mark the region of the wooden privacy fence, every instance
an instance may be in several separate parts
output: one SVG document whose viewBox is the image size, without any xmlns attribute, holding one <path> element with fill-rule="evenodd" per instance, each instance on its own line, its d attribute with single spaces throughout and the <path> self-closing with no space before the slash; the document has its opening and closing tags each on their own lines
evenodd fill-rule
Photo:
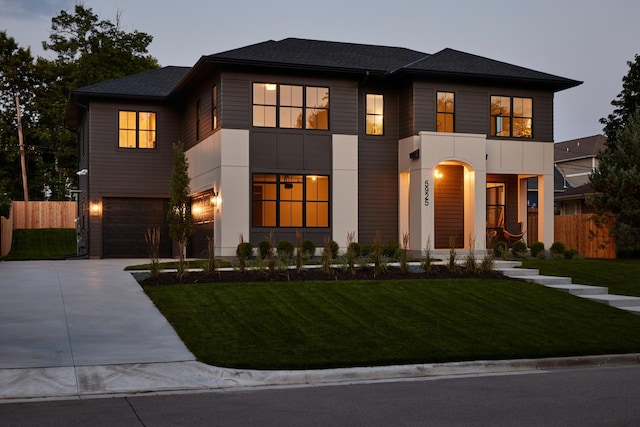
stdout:
<svg viewBox="0 0 640 427">
<path fill-rule="evenodd" d="M 13 229 L 20 229 L 64 228 L 76 228 L 75 219 L 77 216 L 77 202 L 61 201 L 33 201 L 29 202 L 19 201 L 13 201 L 11 209 L 11 217 L 13 221 Z"/>
<path fill-rule="evenodd" d="M 613 238 L 609 236 L 609 229 L 605 226 L 602 228 L 598 228 L 591 219 L 591 215 L 556 215 L 554 218 L 554 240 L 563 243 L 567 249 L 573 248 L 577 248 L 581 256 L 588 258 L 616 258 L 616 250 Z"/>
<path fill-rule="evenodd" d="M 0 216 L 0 257 L 7 256 L 10 251 L 12 243 L 13 228 L 11 218 L 11 214 L 9 218 L 10 219 Z"/>
</svg>

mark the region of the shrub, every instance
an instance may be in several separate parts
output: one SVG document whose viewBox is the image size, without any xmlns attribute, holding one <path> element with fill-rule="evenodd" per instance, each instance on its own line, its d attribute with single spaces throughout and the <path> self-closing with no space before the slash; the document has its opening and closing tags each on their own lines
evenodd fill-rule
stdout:
<svg viewBox="0 0 640 427">
<path fill-rule="evenodd" d="M 450 236 L 449 241 L 450 250 L 449 251 L 449 257 L 447 266 L 449 271 L 454 273 L 457 269 L 456 258 L 457 260 L 457 253 L 455 248 L 456 244 L 456 240 L 454 236 Z"/>
<path fill-rule="evenodd" d="M 356 258 L 362 256 L 363 254 L 362 246 L 357 242 L 351 242 L 348 246 L 348 250 L 352 251 L 353 254 Z"/>
<path fill-rule="evenodd" d="M 480 265 L 480 270 L 483 272 L 489 272 L 493 270 L 494 264 L 494 259 L 492 255 L 490 254 L 486 254 L 483 258 Z"/>
<path fill-rule="evenodd" d="M 496 242 L 493 249 L 494 257 L 496 258 L 500 258 L 504 259 L 507 257 L 508 253 L 508 246 L 506 242 L 502 241 L 497 241 L 499 242 Z"/>
<path fill-rule="evenodd" d="M 373 245 L 373 249 L 371 255 L 371 261 L 374 265 L 374 277 L 385 272 L 387 268 L 385 257 L 383 255 L 383 247 L 380 232 L 377 230 Z"/>
<path fill-rule="evenodd" d="M 333 259 L 337 259 L 339 251 L 339 247 L 338 243 L 333 240 L 330 240 L 329 244 L 331 249 L 331 255 Z"/>
<path fill-rule="evenodd" d="M 327 274 L 331 272 L 331 268 L 333 257 L 332 243 L 335 243 L 327 235 L 324 239 L 324 248 L 322 256 L 323 264 L 323 272 Z"/>
<path fill-rule="evenodd" d="M 526 256 L 527 252 L 527 245 L 522 240 L 518 240 L 513 243 L 512 247 L 512 251 L 515 257 L 522 257 Z"/>
<path fill-rule="evenodd" d="M 389 241 L 382 249 L 382 255 L 388 258 L 395 258 L 400 248 L 400 244 L 394 241 Z"/>
<path fill-rule="evenodd" d="M 425 255 L 423 259 L 421 261 L 421 266 L 424 272 L 428 274 L 432 272 L 433 270 L 433 262 L 435 261 L 431 255 L 431 244 L 430 235 L 427 239 L 425 250 Z"/>
<path fill-rule="evenodd" d="M 532 257 L 536 257 L 536 258 L 540 257 L 544 255 L 544 249 L 545 251 L 544 243 L 538 241 L 533 243 L 530 248 L 531 253 Z"/>
<path fill-rule="evenodd" d="M 579 252 L 577 248 L 571 248 L 564 253 L 565 259 L 574 259 L 579 257 Z"/>
<path fill-rule="evenodd" d="M 302 256 L 305 258 L 312 258 L 315 254 L 316 250 L 316 246 L 313 241 L 309 239 L 305 239 L 302 243 L 301 246 L 302 252 Z"/>
<path fill-rule="evenodd" d="M 302 246 L 303 238 L 302 233 L 300 233 L 297 229 L 296 232 L 296 269 L 299 273 L 302 269 L 302 265 L 303 251 Z"/>
<path fill-rule="evenodd" d="M 147 244 L 150 262 L 150 276 L 155 277 L 159 275 L 160 268 L 159 265 L 160 241 L 160 227 L 154 228 L 148 228 L 145 234 L 145 240 L 146 244 Z"/>
<path fill-rule="evenodd" d="M 374 249 L 374 245 L 372 243 L 368 243 L 363 245 L 362 246 L 362 256 L 367 257 L 368 257 L 373 254 Z"/>
<path fill-rule="evenodd" d="M 561 242 L 555 241 L 557 242 L 553 242 L 550 248 L 550 250 L 551 254 L 555 257 L 563 257 L 565 254 L 566 250 L 565 245 Z"/>
<path fill-rule="evenodd" d="M 294 250 L 294 246 L 293 243 L 287 240 L 280 240 L 282 241 L 278 242 L 277 247 L 278 256 L 285 258 L 291 258 L 293 255 Z"/>
<path fill-rule="evenodd" d="M 244 272 L 246 265 L 247 260 L 252 256 L 253 252 L 253 247 L 252 243 L 248 242 L 244 242 L 243 236 L 244 235 L 240 234 L 240 241 L 237 247 L 236 252 L 237 257 L 239 262 L 239 267 L 241 272 Z"/>
<path fill-rule="evenodd" d="M 262 260 L 266 259 L 269 255 L 269 252 L 271 248 L 272 250 L 272 245 L 270 241 L 268 240 L 262 240 L 258 245 L 259 253 Z"/>
<path fill-rule="evenodd" d="M 349 270 L 352 276 L 355 276 L 356 271 L 355 268 L 355 264 L 356 258 L 360 255 L 357 255 L 356 248 L 357 242 L 354 241 L 355 237 L 355 233 L 356 232 L 352 231 L 347 233 L 347 241 L 346 260 Z M 359 245 L 358 246 L 358 250 L 360 250 Z"/>
</svg>

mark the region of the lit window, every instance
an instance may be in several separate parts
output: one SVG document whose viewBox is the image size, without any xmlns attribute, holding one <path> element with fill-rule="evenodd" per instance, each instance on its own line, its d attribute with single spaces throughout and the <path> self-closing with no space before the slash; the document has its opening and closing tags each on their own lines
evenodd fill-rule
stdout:
<svg viewBox="0 0 640 427">
<path fill-rule="evenodd" d="M 276 127 L 276 116 L 277 94 L 277 84 L 257 83 L 253 85 L 253 126 L 260 127 Z"/>
<path fill-rule="evenodd" d="M 329 177 L 315 175 L 253 174 L 252 208 L 252 222 L 254 227 L 329 227 Z"/>
<path fill-rule="evenodd" d="M 156 113 L 150 112 L 119 111 L 119 148 L 131 148 L 152 149 L 156 147 Z"/>
<path fill-rule="evenodd" d="M 291 85 L 280 85 L 272 83 L 253 83 L 253 127 L 278 127 L 283 128 L 329 130 L 329 89 L 325 87 L 319 87 Z"/>
<path fill-rule="evenodd" d="M 383 127 L 383 95 L 373 94 L 366 94 L 366 135 L 383 135 L 384 128 Z"/>
<path fill-rule="evenodd" d="M 528 138 L 532 138 L 532 98 L 526 98 L 502 96 L 491 96 L 490 136 Z"/>
<path fill-rule="evenodd" d="M 218 107 L 217 92 L 217 86 L 214 85 L 212 89 L 211 108 L 211 112 L 212 116 L 211 121 L 212 130 L 214 130 L 218 128 L 218 110 L 217 105 Z"/>
<path fill-rule="evenodd" d="M 454 132 L 454 93 L 448 92 L 437 92 L 437 132 Z"/>
</svg>

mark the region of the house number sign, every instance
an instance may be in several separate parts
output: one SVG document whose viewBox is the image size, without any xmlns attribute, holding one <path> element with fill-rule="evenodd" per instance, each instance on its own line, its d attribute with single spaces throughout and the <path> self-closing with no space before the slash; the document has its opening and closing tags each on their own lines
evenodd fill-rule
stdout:
<svg viewBox="0 0 640 427">
<path fill-rule="evenodd" d="M 429 181 L 427 180 L 425 180 L 424 185 L 424 206 L 429 206 Z"/>
</svg>

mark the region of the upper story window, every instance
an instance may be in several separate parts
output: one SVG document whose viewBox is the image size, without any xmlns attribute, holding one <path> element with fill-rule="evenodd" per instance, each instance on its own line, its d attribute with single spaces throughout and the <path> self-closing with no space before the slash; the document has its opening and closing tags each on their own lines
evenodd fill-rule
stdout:
<svg viewBox="0 0 640 427">
<path fill-rule="evenodd" d="M 490 136 L 509 137 L 528 138 L 532 138 L 532 124 L 533 120 L 532 113 L 532 98 L 527 98 L 503 96 L 491 96 L 490 129 Z"/>
<path fill-rule="evenodd" d="M 214 130 L 218 128 L 218 108 L 217 91 L 217 87 L 215 84 L 212 88 L 211 99 L 211 122 L 212 130 Z"/>
<path fill-rule="evenodd" d="M 129 148 L 152 149 L 156 148 L 156 112 L 119 111 L 119 148 Z"/>
<path fill-rule="evenodd" d="M 383 135 L 384 133 L 383 119 L 384 113 L 384 102 L 383 95 L 377 94 L 366 94 L 366 135 Z"/>
<path fill-rule="evenodd" d="M 254 174 L 252 185 L 252 223 L 254 227 L 329 227 L 329 177 L 325 175 L 297 175 L 275 174 Z"/>
<path fill-rule="evenodd" d="M 437 132 L 454 132 L 455 105 L 454 100 L 454 93 L 450 92 L 437 92 Z"/>
<path fill-rule="evenodd" d="M 272 83 L 253 83 L 253 127 L 277 127 L 284 128 L 329 130 L 328 120 L 329 114 L 329 89 L 325 87 L 319 87 L 295 85 L 280 85 Z"/>
</svg>

